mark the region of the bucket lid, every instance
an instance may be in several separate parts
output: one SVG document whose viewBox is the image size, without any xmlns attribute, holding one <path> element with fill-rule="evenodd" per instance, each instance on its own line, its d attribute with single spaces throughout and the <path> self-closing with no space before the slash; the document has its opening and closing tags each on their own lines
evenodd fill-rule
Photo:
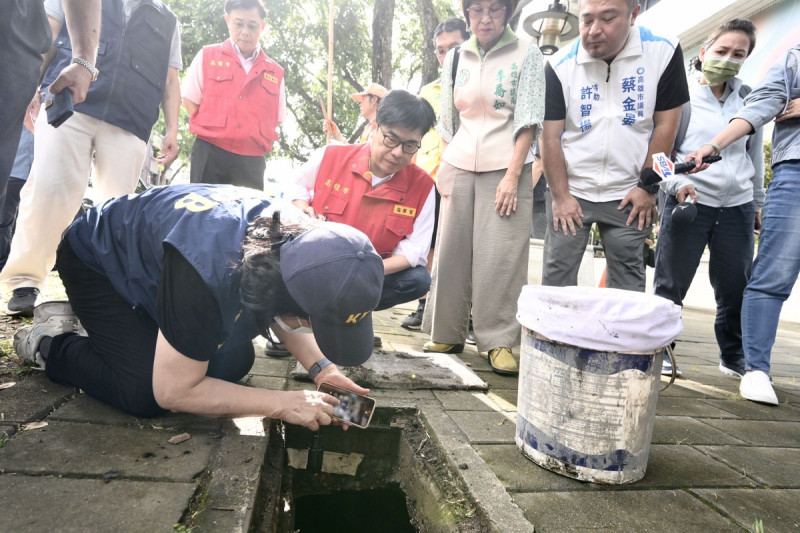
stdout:
<svg viewBox="0 0 800 533">
<path fill-rule="evenodd" d="M 525 327 L 554 341 L 592 350 L 618 352 L 645 352 L 659 349 L 670 344 L 682 332 L 681 308 L 665 298 L 649 294 L 617 289 L 585 287 L 557 287 L 526 285 L 522 290 L 518 302 L 517 321 Z"/>
</svg>

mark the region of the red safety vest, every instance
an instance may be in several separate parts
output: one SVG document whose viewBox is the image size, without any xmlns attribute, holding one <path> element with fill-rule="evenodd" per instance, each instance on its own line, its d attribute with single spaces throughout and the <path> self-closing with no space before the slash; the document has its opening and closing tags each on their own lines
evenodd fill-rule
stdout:
<svg viewBox="0 0 800 533">
<path fill-rule="evenodd" d="M 413 224 L 422 209 L 434 183 L 431 177 L 414 164 L 410 164 L 399 171 L 388 181 L 376 188 L 372 187 L 372 175 L 369 169 L 370 145 L 365 144 L 351 145 L 331 145 L 326 148 L 317 176 L 311 205 L 317 213 L 324 214 L 328 220 L 351 225 L 366 234 L 382 258 L 389 257 L 400 241 L 413 232 Z"/>
<path fill-rule="evenodd" d="M 190 119 L 190 131 L 202 139 L 232 153 L 249 156 L 261 156 L 271 151 L 273 141 L 278 139 L 277 132 L 281 84 L 284 72 L 281 67 L 260 50 L 249 73 L 245 72 L 230 40 L 204 47 L 202 68 L 203 84 L 202 101 Z"/>
</svg>

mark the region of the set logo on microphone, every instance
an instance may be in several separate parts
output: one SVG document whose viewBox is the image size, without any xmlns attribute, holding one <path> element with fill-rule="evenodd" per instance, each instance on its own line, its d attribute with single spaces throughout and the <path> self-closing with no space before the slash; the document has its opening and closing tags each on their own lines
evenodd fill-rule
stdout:
<svg viewBox="0 0 800 533">
<path fill-rule="evenodd" d="M 663 152 L 652 155 L 653 161 L 653 170 L 664 180 L 673 177 L 675 168 L 674 164 Z"/>
</svg>

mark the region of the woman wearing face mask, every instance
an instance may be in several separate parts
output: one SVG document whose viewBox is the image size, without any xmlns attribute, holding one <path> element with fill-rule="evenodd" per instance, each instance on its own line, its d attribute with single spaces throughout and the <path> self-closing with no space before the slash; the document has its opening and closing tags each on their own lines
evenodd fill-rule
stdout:
<svg viewBox="0 0 800 533">
<path fill-rule="evenodd" d="M 762 132 L 758 128 L 752 135 L 740 139 L 721 152 L 722 160 L 691 176 L 679 175 L 662 183 L 662 190 L 667 193 L 662 211 L 656 258 L 654 293 L 681 305 L 688 290 L 705 249 L 709 248 L 709 278 L 714 291 L 717 305 L 715 332 L 720 351 L 719 370 L 726 375 L 740 378 L 744 373 L 744 355 L 742 345 L 740 316 L 744 289 L 750 276 L 754 245 L 754 231 L 761 227 L 760 210 L 765 198 L 763 185 L 764 171 Z M 710 35 L 693 64 L 699 72 L 696 85 L 691 88 L 691 100 L 684 109 L 675 145 L 676 161 L 683 161 L 689 152 L 723 129 L 742 107 L 744 98 L 749 90 L 736 75 L 755 45 L 755 27 L 749 20 L 734 19 L 721 25 Z M 685 222 L 673 217 L 672 212 L 678 202 L 693 201 L 698 209 L 694 220 Z M 662 373 L 672 374 L 672 367 L 666 360 Z"/>
</svg>

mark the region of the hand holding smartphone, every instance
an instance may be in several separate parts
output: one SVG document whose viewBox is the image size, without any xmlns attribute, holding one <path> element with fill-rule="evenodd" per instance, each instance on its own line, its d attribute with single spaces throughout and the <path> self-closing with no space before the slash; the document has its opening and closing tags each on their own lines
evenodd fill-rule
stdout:
<svg viewBox="0 0 800 533">
<path fill-rule="evenodd" d="M 350 425 L 364 429 L 369 425 L 375 408 L 375 401 L 373 398 L 359 394 L 344 388 L 327 382 L 323 382 L 318 386 L 318 391 L 329 394 L 337 398 L 341 403 L 334 407 L 333 418 Z"/>
<path fill-rule="evenodd" d="M 55 128 L 59 127 L 64 122 L 73 115 L 74 111 L 72 93 L 69 89 L 65 88 L 58 93 L 54 94 L 48 90 L 45 94 L 45 107 L 47 114 L 48 123 Z"/>
</svg>

